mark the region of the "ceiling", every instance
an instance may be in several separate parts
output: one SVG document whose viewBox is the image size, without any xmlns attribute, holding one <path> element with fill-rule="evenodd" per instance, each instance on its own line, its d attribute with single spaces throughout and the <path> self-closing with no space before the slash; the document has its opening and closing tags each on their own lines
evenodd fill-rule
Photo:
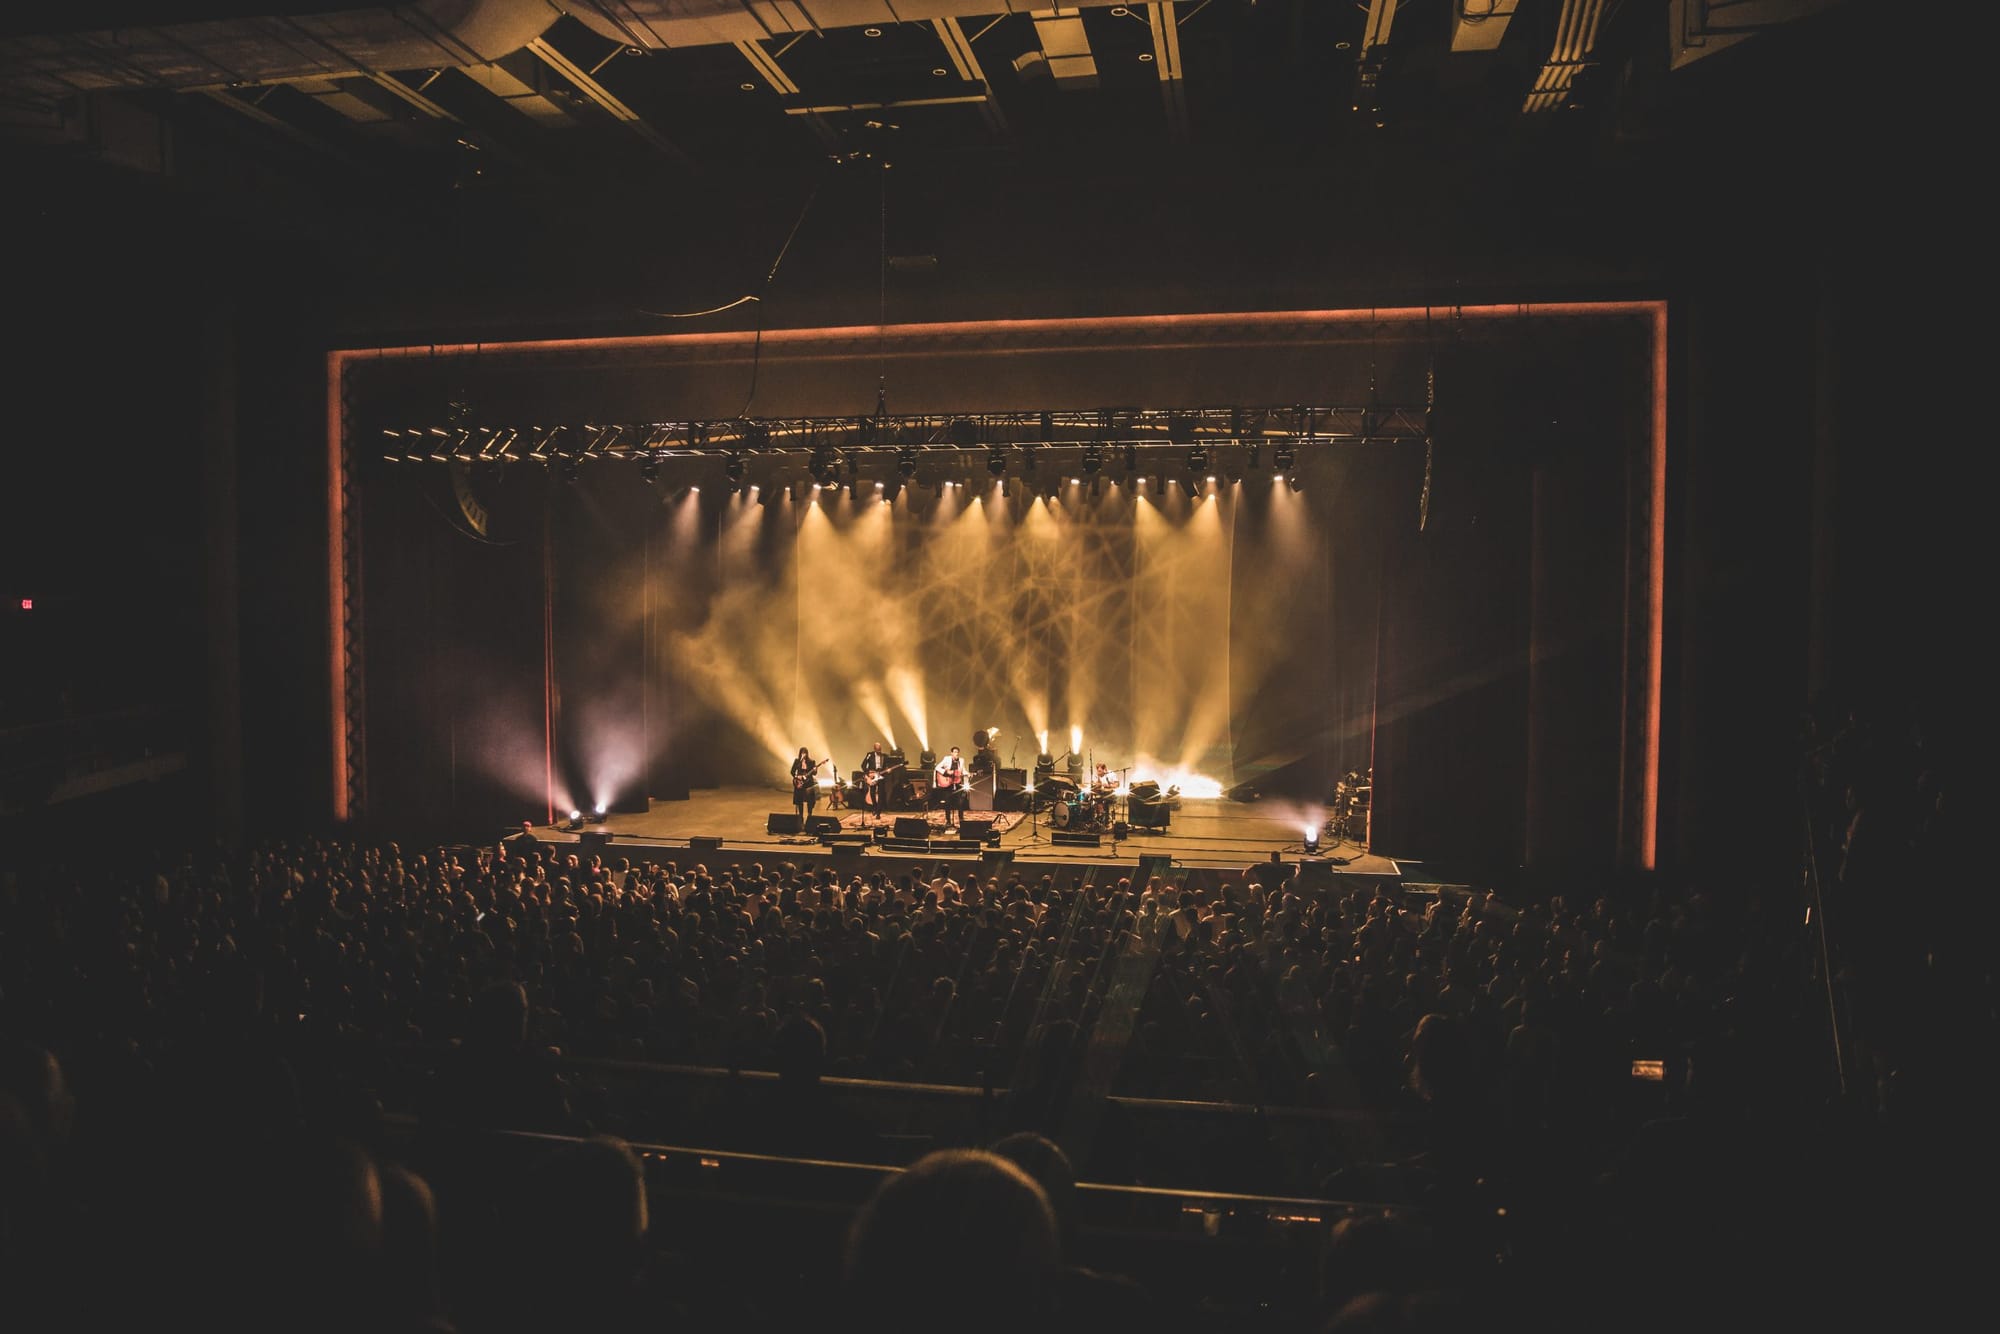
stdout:
<svg viewBox="0 0 2000 1334">
<path fill-rule="evenodd" d="M 1727 161 L 1730 184 L 1814 175 L 1786 146 L 1809 143 L 1845 86 L 1826 71 L 1879 37 L 1841 0 L 1202 0 L 1035 8 L 1024 0 L 434 0 L 362 6 L 295 0 L 48 0 L 0 16 L 0 136 L 10 170 L 52 171 L 62 181 L 154 182 L 181 198 L 362 252 L 437 200 L 451 200 L 459 226 L 502 226 L 575 239 L 626 206 L 720 217 L 783 198 L 824 164 L 867 163 L 934 180 L 937 212 L 971 184 L 1032 171 L 1057 209 L 1089 189 L 1258 209 L 1450 188 L 1453 222 L 1469 200 L 1493 214 L 1574 192 L 1667 192 Z M 773 206 L 754 240 L 766 257 L 795 214 Z M 919 236 L 897 246 L 918 264 L 930 248 Z"/>
</svg>

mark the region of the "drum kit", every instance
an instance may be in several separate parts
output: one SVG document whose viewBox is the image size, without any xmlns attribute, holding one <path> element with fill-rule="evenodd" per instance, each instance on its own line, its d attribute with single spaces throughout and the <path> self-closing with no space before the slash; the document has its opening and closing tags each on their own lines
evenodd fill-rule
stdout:
<svg viewBox="0 0 2000 1334">
<path fill-rule="evenodd" d="M 1051 824 L 1058 829 L 1082 832 L 1102 832 L 1110 828 L 1113 820 L 1113 794 L 1106 791 L 1092 791 L 1062 777 L 1046 777 L 1034 793 L 1034 810 L 1046 812 Z"/>
</svg>

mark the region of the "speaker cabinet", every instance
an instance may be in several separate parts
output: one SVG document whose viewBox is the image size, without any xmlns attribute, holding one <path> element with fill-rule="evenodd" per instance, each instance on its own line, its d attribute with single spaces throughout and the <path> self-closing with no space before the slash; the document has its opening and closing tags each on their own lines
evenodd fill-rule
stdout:
<svg viewBox="0 0 2000 1334">
<path fill-rule="evenodd" d="M 767 834 L 800 834 L 802 830 L 802 819 L 797 813 L 787 812 L 773 812 L 767 816 Z"/>
<path fill-rule="evenodd" d="M 991 819 L 978 819 L 961 816 L 959 828 L 959 836 L 961 840 L 985 841 L 991 834 L 995 822 Z"/>
<path fill-rule="evenodd" d="M 579 852 L 583 854 L 602 853 L 610 843 L 612 836 L 608 831 L 588 830 L 581 833 L 578 838 Z"/>
<path fill-rule="evenodd" d="M 1051 842 L 1060 845 L 1096 847 L 1101 846 L 1100 835 L 1096 832 L 1084 832 L 1065 830 L 1056 830 L 1051 835 Z"/>
<path fill-rule="evenodd" d="M 718 836 L 690 836 L 689 845 L 691 851 L 702 852 L 719 852 L 724 840 Z"/>
<path fill-rule="evenodd" d="M 1172 807 L 1164 803 L 1154 803 L 1133 799 L 1128 802 L 1129 823 L 1134 827 L 1164 829 L 1170 827 Z"/>
<path fill-rule="evenodd" d="M 839 816 L 814 814 L 807 818 L 806 833 L 816 835 L 838 833 L 841 828 L 841 821 Z"/>
<path fill-rule="evenodd" d="M 971 786 L 966 793 L 966 810 L 977 812 L 993 812 L 996 808 L 996 793 L 977 786 Z"/>
<path fill-rule="evenodd" d="M 1142 854 L 1138 860 L 1138 866 L 1133 879 L 1133 885 L 1143 887 L 1154 876 L 1165 878 L 1170 874 L 1172 863 L 1172 856 L 1164 854 Z"/>
<path fill-rule="evenodd" d="M 926 818 L 898 816 L 894 823 L 893 836 L 899 840 L 913 840 L 918 841 L 927 840 L 930 835 L 930 825 Z"/>
</svg>

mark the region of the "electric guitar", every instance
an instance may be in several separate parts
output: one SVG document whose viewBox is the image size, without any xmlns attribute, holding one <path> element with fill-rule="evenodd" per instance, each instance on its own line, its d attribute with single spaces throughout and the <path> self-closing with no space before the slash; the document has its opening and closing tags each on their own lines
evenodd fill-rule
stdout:
<svg viewBox="0 0 2000 1334">
<path fill-rule="evenodd" d="M 792 779 L 795 795 L 802 793 L 817 783 L 817 775 L 820 768 L 831 761 L 824 759 L 815 764 L 811 771 L 805 774 L 794 773 Z"/>
<path fill-rule="evenodd" d="M 864 780 L 869 787 L 874 787 L 886 778 L 906 767 L 900 764 L 894 764 L 864 773 Z"/>
</svg>

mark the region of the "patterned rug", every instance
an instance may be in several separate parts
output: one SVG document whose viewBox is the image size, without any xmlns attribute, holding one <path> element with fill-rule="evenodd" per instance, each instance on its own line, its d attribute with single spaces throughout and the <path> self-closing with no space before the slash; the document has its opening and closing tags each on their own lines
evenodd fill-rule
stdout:
<svg viewBox="0 0 2000 1334">
<path fill-rule="evenodd" d="M 936 837 L 948 836 L 944 813 L 940 811 L 919 812 L 909 811 L 886 812 L 879 817 L 865 811 L 847 813 L 842 816 L 841 823 L 843 831 L 866 831 L 878 827 L 893 834 L 895 822 L 901 819 L 924 818 Z M 1005 834 L 1027 818 L 1022 812 L 990 812 L 960 812 L 960 820 L 992 820 L 992 832 Z"/>
</svg>

